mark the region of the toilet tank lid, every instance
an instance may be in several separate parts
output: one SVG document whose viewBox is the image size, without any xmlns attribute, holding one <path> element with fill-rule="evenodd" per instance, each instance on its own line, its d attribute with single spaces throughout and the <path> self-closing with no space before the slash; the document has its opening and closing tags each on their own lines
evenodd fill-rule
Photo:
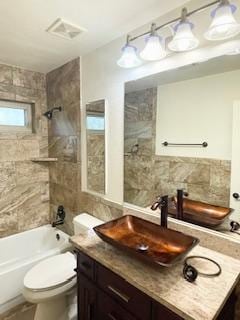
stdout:
<svg viewBox="0 0 240 320">
<path fill-rule="evenodd" d="M 86 213 L 82 213 L 74 217 L 73 221 L 74 225 L 78 225 L 83 226 L 90 229 L 94 228 L 94 227 L 104 223 L 103 221 L 92 216 Z"/>
</svg>

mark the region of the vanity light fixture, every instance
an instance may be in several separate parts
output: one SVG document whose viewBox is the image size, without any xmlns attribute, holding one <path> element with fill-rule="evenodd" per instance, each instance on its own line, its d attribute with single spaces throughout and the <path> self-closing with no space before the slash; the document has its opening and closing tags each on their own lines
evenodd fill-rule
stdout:
<svg viewBox="0 0 240 320">
<path fill-rule="evenodd" d="M 151 26 L 151 32 L 149 36 L 147 36 L 145 40 L 146 42 L 145 48 L 141 51 L 140 56 L 143 60 L 150 61 L 154 61 L 162 59 L 166 57 L 166 52 L 162 42 L 162 38 L 157 34 L 156 28 L 156 24 L 154 22 Z"/>
<path fill-rule="evenodd" d="M 168 48 L 172 51 L 179 52 L 187 51 L 195 49 L 199 45 L 199 41 L 194 35 L 192 31 L 194 27 L 192 23 L 188 21 L 187 16 L 187 10 L 185 7 L 182 11 L 181 19 L 179 23 L 174 27 L 175 34 L 172 41 L 168 44 Z"/>
<path fill-rule="evenodd" d="M 240 25 L 235 19 L 233 15 L 237 9 L 235 5 L 231 4 L 230 4 L 229 0 L 221 0 L 220 3 L 216 9 L 212 11 L 211 15 L 213 19 L 213 20 L 208 30 L 204 35 L 206 39 L 211 41 L 228 39 L 233 37 L 240 33 Z"/>
<path fill-rule="evenodd" d="M 130 44 L 130 38 L 128 34 L 125 46 L 122 49 L 122 55 L 118 61 L 117 62 L 118 65 L 123 68 L 130 68 L 140 66 L 142 63 L 140 59 L 138 58 L 137 53 L 137 48 L 134 46 Z"/>
<path fill-rule="evenodd" d="M 166 52 L 165 45 L 166 41 L 164 41 L 164 46 L 161 36 L 156 32 L 162 29 L 171 26 L 177 23 L 174 28 L 175 34 L 168 44 L 168 48 L 172 51 L 177 52 L 182 52 L 195 49 L 199 45 L 199 41 L 194 34 L 192 30 L 194 26 L 188 19 L 188 18 L 196 13 L 203 11 L 215 5 L 218 5 L 212 13 L 213 20 L 209 28 L 204 35 L 206 39 L 211 41 L 216 40 L 223 40 L 231 38 L 239 34 L 240 32 L 240 24 L 235 19 L 233 15 L 237 8 L 227 0 L 216 0 L 191 11 L 189 13 L 186 8 L 182 9 L 181 17 L 178 17 L 159 26 L 152 24 L 151 29 L 143 33 L 133 37 L 127 36 L 127 40 L 126 44 L 122 49 L 122 57 L 116 62 L 120 67 L 129 68 L 140 66 L 142 62 L 137 53 L 137 48 L 130 43 L 141 37 L 146 37 L 146 43 L 145 48 L 141 51 L 140 56 L 142 60 L 153 61 L 159 60 L 165 58 L 167 54 Z"/>
</svg>

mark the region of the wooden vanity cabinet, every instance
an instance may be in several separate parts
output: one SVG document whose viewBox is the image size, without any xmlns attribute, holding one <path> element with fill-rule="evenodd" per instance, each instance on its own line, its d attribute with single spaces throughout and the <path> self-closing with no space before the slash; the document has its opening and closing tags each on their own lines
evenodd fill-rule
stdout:
<svg viewBox="0 0 240 320">
<path fill-rule="evenodd" d="M 77 267 L 78 289 L 78 320 L 183 320 L 183 319 L 167 308 L 156 301 L 153 300 L 148 296 L 122 278 L 83 253 L 77 250 Z M 235 297 L 234 292 L 228 300 L 217 320 L 234 320 Z"/>
<path fill-rule="evenodd" d="M 156 302 L 153 302 L 152 299 L 130 284 L 125 280 L 89 257 L 80 251 L 77 251 L 77 266 L 78 288 L 78 320 L 161 320 L 180 320 L 182 319 Z"/>
<path fill-rule="evenodd" d="M 97 304 L 96 306 L 97 298 L 97 291 L 95 285 L 85 276 L 80 272 L 78 272 L 78 319 L 81 320 L 92 320 L 97 319 Z"/>
</svg>

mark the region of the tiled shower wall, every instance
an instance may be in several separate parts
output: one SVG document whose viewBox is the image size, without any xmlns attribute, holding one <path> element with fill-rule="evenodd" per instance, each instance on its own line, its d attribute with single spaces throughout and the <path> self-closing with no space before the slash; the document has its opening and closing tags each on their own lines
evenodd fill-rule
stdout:
<svg viewBox="0 0 240 320">
<path fill-rule="evenodd" d="M 31 103 L 33 112 L 33 133 L 8 133 L 0 132 L 0 237 L 2 237 L 40 226 L 49 222 L 49 172 L 47 164 L 32 163 L 30 159 L 40 157 L 48 156 L 48 135 L 47 120 L 41 114 L 47 110 L 46 99 L 46 83 L 45 75 L 40 73 L 30 71 L 15 67 L 4 65 L 0 65 L 0 99 L 4 100 Z"/>
<path fill-rule="evenodd" d="M 72 219 L 78 214 L 82 212 L 87 212 L 103 220 L 108 220 L 122 215 L 122 207 L 102 199 L 88 194 L 81 191 L 81 127 L 80 104 L 80 59 L 78 58 L 47 74 L 47 98 L 49 106 L 63 106 L 63 111 L 59 113 L 55 113 L 53 118 L 49 123 L 49 156 L 58 158 L 58 162 L 50 164 L 50 191 L 51 213 L 52 218 L 54 218 L 58 205 L 64 205 L 66 212 L 66 222 L 62 228 L 71 235 L 73 231 Z"/>
<path fill-rule="evenodd" d="M 52 107 L 61 106 L 64 110 L 53 114 L 53 119 L 49 121 L 49 156 L 58 158 L 58 162 L 50 164 L 50 189 L 51 217 L 54 218 L 59 205 L 63 205 L 67 214 L 66 221 L 67 225 L 65 229 L 69 231 L 70 227 L 69 223 L 73 214 L 79 211 L 79 202 L 78 196 L 81 189 L 80 160 L 80 68 L 79 59 L 76 59 L 47 74 L 47 97 L 48 105 Z"/>
<path fill-rule="evenodd" d="M 230 183 L 231 169 L 231 162 L 226 160 L 210 159 L 185 157 L 163 156 L 155 155 L 156 117 L 157 99 L 157 88 L 152 88 L 134 92 L 127 93 L 125 96 L 125 148 L 124 162 L 125 166 L 124 171 L 124 201 L 143 207 L 148 207 L 158 195 L 175 195 L 178 188 L 184 188 L 189 194 L 189 198 L 218 205 L 229 206 Z M 131 152 L 132 147 L 136 144 L 140 145 L 138 152 Z"/>
</svg>

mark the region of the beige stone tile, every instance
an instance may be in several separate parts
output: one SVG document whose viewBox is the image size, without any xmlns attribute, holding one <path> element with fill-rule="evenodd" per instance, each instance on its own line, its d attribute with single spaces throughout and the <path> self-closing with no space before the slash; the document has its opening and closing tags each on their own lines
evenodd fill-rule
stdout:
<svg viewBox="0 0 240 320">
<path fill-rule="evenodd" d="M 48 224 L 50 221 L 49 206 L 49 202 L 41 202 L 41 199 L 39 194 L 38 194 L 24 203 L 24 204 L 18 211 L 18 228 L 19 232 L 39 227 L 40 226 Z"/>
<path fill-rule="evenodd" d="M 44 74 L 27 70 L 19 68 L 13 68 L 13 84 L 18 87 L 32 88 L 36 89 L 43 90 L 46 88 L 46 79 Z"/>
<path fill-rule="evenodd" d="M 144 139 L 152 138 L 153 134 L 152 121 L 138 121 L 136 122 L 125 122 L 125 137 L 128 138 L 146 138 Z"/>
<path fill-rule="evenodd" d="M 39 156 L 42 157 L 48 157 L 49 152 L 48 147 L 48 136 L 40 136 L 39 143 Z"/>
<path fill-rule="evenodd" d="M 153 190 L 135 189 L 129 189 L 131 190 L 124 189 L 124 202 L 127 202 L 135 205 L 141 207 L 149 207 L 154 201 L 157 195 L 158 194 L 155 194 Z"/>
<path fill-rule="evenodd" d="M 50 137 L 49 142 L 49 156 L 58 158 L 58 160 L 64 161 L 75 162 L 75 164 L 78 160 L 78 137 L 76 136 L 63 137 L 57 136 L 59 137 Z"/>
<path fill-rule="evenodd" d="M 12 67 L 7 65 L 0 64 L 0 83 L 7 84 L 12 84 L 13 82 L 12 71 Z"/>
<path fill-rule="evenodd" d="M 39 156 L 39 145 L 38 141 L 28 140 L 1 140 L 0 147 L 0 161 L 21 161 L 28 160 L 32 158 L 35 158 Z"/>
<path fill-rule="evenodd" d="M 61 112 L 55 113 L 53 118 L 49 124 L 49 135 L 52 136 L 72 136 L 77 135 L 80 130 L 80 103 L 79 99 L 76 103 L 64 105 L 63 109 Z M 60 106 L 64 103 L 59 103 Z"/>
<path fill-rule="evenodd" d="M 88 134 L 87 137 L 87 153 L 88 157 L 94 156 L 97 157 L 103 157 L 105 154 L 105 136 L 102 134 Z"/>
<path fill-rule="evenodd" d="M 105 100 L 103 99 L 101 100 L 99 100 L 91 102 L 86 105 L 86 111 L 89 112 L 93 112 L 102 113 L 104 116 L 105 110 Z"/>
<path fill-rule="evenodd" d="M 69 208 L 72 212 L 78 211 L 78 191 L 77 189 L 74 191 L 60 185 L 52 183 L 50 183 L 50 200 L 51 204 L 57 205 L 62 205 L 67 208 Z"/>
<path fill-rule="evenodd" d="M 170 162 L 170 181 L 177 182 L 185 182 L 197 184 L 205 184 L 209 183 L 210 179 L 210 167 L 206 165 L 195 164 L 193 163 L 188 163 Z"/>
<path fill-rule="evenodd" d="M 16 176 L 15 163 L 13 162 L 0 162 L 0 196 L 2 197 L 15 187 L 17 182 L 16 181 Z"/>
<path fill-rule="evenodd" d="M 138 139 L 136 138 L 129 138 L 125 137 L 124 140 L 124 153 L 131 155 L 131 151 L 134 145 L 135 146 L 137 143 L 138 145 Z"/>
<path fill-rule="evenodd" d="M 5 237 L 14 233 L 17 233 L 18 231 L 18 222 L 17 211 L 15 210 L 10 211 L 12 210 L 6 211 L 5 210 L 0 212 L 0 238 L 3 237 Z"/>
<path fill-rule="evenodd" d="M 63 185 L 63 162 L 59 161 L 55 162 L 49 163 L 49 170 L 50 182 L 56 184 Z"/>
<path fill-rule="evenodd" d="M 62 182 L 63 186 L 69 189 L 74 191 L 79 190 L 81 174 L 81 164 L 79 163 L 74 163 L 64 162 L 63 165 L 62 178 L 63 178 Z"/>
<path fill-rule="evenodd" d="M 18 161 L 15 163 L 16 171 L 16 181 L 18 185 L 25 184 L 29 184 L 43 182 L 48 182 L 49 180 L 49 173 L 48 164 L 46 163 L 39 163 L 27 161 Z"/>
<path fill-rule="evenodd" d="M 93 210 L 92 212 L 94 216 L 104 221 L 107 221 L 118 218 L 118 217 L 122 216 L 122 211 L 118 209 L 107 206 L 102 203 L 98 202 L 96 202 L 95 204 L 94 202 Z"/>
<path fill-rule="evenodd" d="M 126 94 L 125 97 L 124 117 L 125 121 L 131 122 L 133 121 L 137 121 L 138 119 L 138 109 L 136 104 L 134 100 L 135 98 L 136 97 L 131 97 L 130 94 Z"/>
<path fill-rule="evenodd" d="M 230 186 L 231 174 L 230 168 L 227 166 L 211 166 L 210 174 L 210 183 L 211 187 L 219 187 L 226 188 L 226 186 Z"/>
<path fill-rule="evenodd" d="M 168 181 L 170 176 L 169 177 L 170 163 L 167 161 L 155 161 L 154 168 L 154 179 L 156 184 L 159 181 Z"/>
<path fill-rule="evenodd" d="M 50 200 L 51 204 L 58 205 L 62 205 L 64 202 L 64 195 L 65 189 L 63 189 L 62 185 L 61 185 L 54 183 L 50 180 Z"/>
<path fill-rule="evenodd" d="M 32 103 L 36 103 L 36 100 L 38 100 L 40 95 L 40 94 L 39 90 L 34 89 L 30 88 L 20 87 L 15 87 L 16 96 L 16 100 L 21 102 Z"/>
<path fill-rule="evenodd" d="M 16 96 L 15 92 L 15 88 L 13 86 L 5 84 L 0 83 L 0 99 L 7 100 L 12 100 L 14 101 Z"/>
<path fill-rule="evenodd" d="M 47 76 L 48 89 L 50 88 L 53 92 L 55 88 L 61 87 L 66 82 L 73 81 L 80 82 L 80 60 L 81 59 L 77 58 L 56 69 L 48 73 Z"/>
<path fill-rule="evenodd" d="M 156 181 L 155 186 L 154 195 L 157 196 L 162 196 L 167 195 L 170 197 L 175 196 L 177 193 L 177 189 L 184 189 L 184 191 L 188 192 L 188 185 L 187 183 L 179 182 L 169 182 L 162 180 L 158 180 L 160 181 Z"/>
<path fill-rule="evenodd" d="M 139 149 L 138 153 L 139 155 L 148 156 L 152 156 L 155 152 L 154 147 L 155 149 L 155 143 L 154 138 L 145 139 L 143 138 L 139 138 L 138 141 Z"/>
</svg>

